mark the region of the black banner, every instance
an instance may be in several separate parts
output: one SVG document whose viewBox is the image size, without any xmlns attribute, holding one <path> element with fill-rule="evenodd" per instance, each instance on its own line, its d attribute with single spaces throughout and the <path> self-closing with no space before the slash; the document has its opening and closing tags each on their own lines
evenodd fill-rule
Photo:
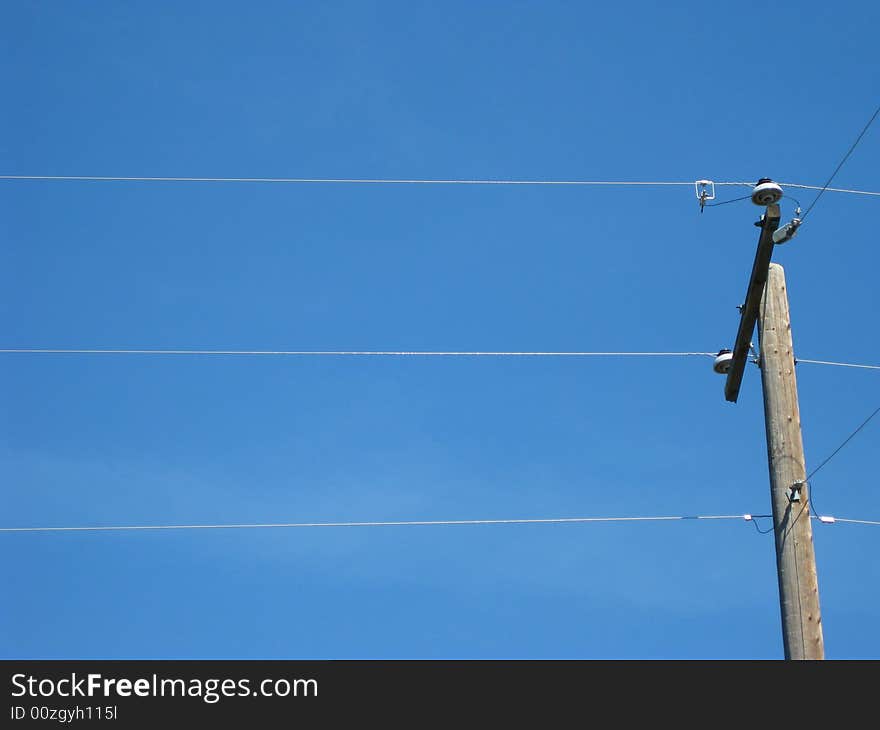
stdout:
<svg viewBox="0 0 880 730">
<path fill-rule="evenodd" d="M 827 672 L 820 663 L 739 662 L 476 661 L 6 661 L 2 664 L 7 702 L 1 724 L 5 727 L 57 726 L 138 727 L 208 726 L 212 724 L 258 727 L 310 721 L 324 725 L 341 716 L 386 723 L 393 719 L 415 728 L 439 719 L 487 717 L 521 720 L 532 717 L 541 727 L 568 724 L 565 719 L 580 716 L 586 725 L 606 726 L 594 719 L 613 712 L 614 724 L 638 717 L 674 717 L 706 710 L 769 707 L 783 686 L 799 693 Z"/>
</svg>

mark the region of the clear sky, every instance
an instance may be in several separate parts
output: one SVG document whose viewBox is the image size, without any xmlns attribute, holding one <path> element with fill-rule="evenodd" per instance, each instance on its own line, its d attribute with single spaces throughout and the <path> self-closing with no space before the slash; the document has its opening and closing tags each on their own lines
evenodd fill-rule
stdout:
<svg viewBox="0 0 880 730">
<path fill-rule="evenodd" d="M 808 3 L 355 2 L 3 2 L 0 175 L 55 175 L 713 181 L 780 180 L 821 186 L 878 104 L 876 41 L 880 5 Z M 310 522 L 767 513 L 770 509 L 759 372 L 749 365 L 738 405 L 727 403 L 709 359 L 214 358 L 0 354 L 0 452 L 4 501 L 0 526 Z M 747 201 L 699 212 L 692 188 L 289 185 L 0 181 L 0 348 L 133 348 L 298 350 L 713 351 L 732 345 L 755 248 L 760 210 Z M 97 533 L 0 533 L 0 656 L 13 658 L 780 658 L 782 651 L 773 541 L 745 521 Z M 826 192 L 793 242 L 775 252 L 788 277 L 796 351 L 800 357 L 878 364 L 877 198 Z M 814 524 L 827 656 L 880 658 L 880 528 Z M 798 371 L 807 466 L 815 467 L 880 403 L 878 372 L 801 364 Z M 875 520 L 878 422 L 873 422 L 815 477 L 814 496 L 820 513 Z M 835 181 L 836 186 L 879 190 L 880 125 L 873 127 Z M 748 193 L 746 188 L 718 188 L 718 201 Z M 815 193 L 790 190 L 806 206 Z"/>
</svg>

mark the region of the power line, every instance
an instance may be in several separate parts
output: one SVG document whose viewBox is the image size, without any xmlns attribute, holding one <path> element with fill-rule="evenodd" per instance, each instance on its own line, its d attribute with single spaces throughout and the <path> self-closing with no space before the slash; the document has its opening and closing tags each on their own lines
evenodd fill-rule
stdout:
<svg viewBox="0 0 880 730">
<path fill-rule="evenodd" d="M 609 351 L 377 351 L 298 351 L 276 350 L 208 350 L 186 349 L 161 349 L 43 348 L 0 348 L 0 354 L 19 354 L 102 355 L 206 356 L 253 356 L 350 357 L 716 357 L 715 352 Z M 796 363 L 801 363 L 875 370 L 880 370 L 880 365 L 865 364 L 797 358 Z"/>
<path fill-rule="evenodd" d="M 811 520 L 816 520 L 823 524 L 847 523 L 880 526 L 880 521 L 844 518 L 827 515 L 813 514 L 809 516 Z M 772 518 L 772 515 L 744 515 L 743 518 L 750 520 L 759 534 L 765 535 L 774 531 L 774 526 L 771 524 L 767 529 L 762 529 L 757 522 L 758 518 Z M 798 518 L 801 516 L 799 512 Z"/>
<path fill-rule="evenodd" d="M 773 530 L 761 530 L 755 521 L 760 518 L 770 518 L 769 514 L 746 514 L 736 515 L 629 516 L 613 517 L 543 518 L 507 519 L 439 520 L 332 522 L 265 523 L 183 524 L 154 525 L 72 526 L 2 527 L 0 532 L 6 533 L 41 532 L 98 532 L 249 529 L 305 528 L 334 527 L 391 527 L 414 526 L 467 526 L 545 524 L 628 523 L 698 521 L 742 520 L 754 523 L 759 533 L 765 534 Z M 880 521 L 876 521 L 815 515 L 810 517 L 826 524 L 844 523 L 880 525 Z"/>
<path fill-rule="evenodd" d="M 648 516 L 600 517 L 455 520 L 432 520 L 336 522 L 264 523 L 242 524 L 140 525 L 100 526 L 76 526 L 6 527 L 0 528 L 0 532 L 75 532 L 193 530 L 236 529 L 312 528 L 319 527 L 387 527 L 410 526 L 460 526 L 524 524 L 609 523 L 640 522 L 664 522 L 694 520 L 751 520 L 755 517 L 763 517 L 767 515 L 756 515 L 745 514 L 739 515 Z"/>
<path fill-rule="evenodd" d="M 826 192 L 832 192 L 863 195 L 872 196 L 880 196 L 880 192 L 851 189 L 834 188 L 819 186 L 808 185 L 789 183 L 778 183 L 785 188 L 795 188 L 813 190 L 823 190 Z"/>
<path fill-rule="evenodd" d="M 807 216 L 826 190 L 836 175 L 855 149 L 880 112 L 880 107 L 879 105 L 873 114 L 861 131 L 858 136 L 817 195 L 805 212 L 801 220 L 805 220 Z"/>
<path fill-rule="evenodd" d="M 880 521 L 867 520 L 843 518 L 821 515 L 823 516 L 814 517 L 814 519 L 818 519 L 821 523 L 825 524 L 846 523 L 880 526 Z"/>
<path fill-rule="evenodd" d="M 752 523 L 758 533 L 764 535 L 769 533 L 773 531 L 774 527 L 771 521 L 770 527 L 763 529 L 759 526 L 756 518 L 760 517 L 765 518 L 772 518 L 772 515 L 753 515 Z"/>
<path fill-rule="evenodd" d="M 818 509 L 815 503 L 812 477 L 819 471 L 839 453 L 858 432 L 872 420 L 880 410 L 880 406 L 869 416 L 822 462 L 807 476 L 805 481 L 809 484 L 810 489 L 808 498 L 801 508 L 792 524 L 792 529 L 808 507 L 812 508 L 814 513 L 818 513 Z M 823 522 L 833 522 L 835 518 L 822 516 L 818 518 Z M 810 515 L 811 518 L 815 517 L 815 515 Z"/>
<path fill-rule="evenodd" d="M 838 362 L 797 358 L 796 360 L 796 364 L 804 363 L 824 365 L 875 370 L 880 370 L 880 365 L 858 364 L 854 363 Z"/>
<path fill-rule="evenodd" d="M 179 356 L 183 355 L 258 356 L 353 356 L 357 357 L 370 356 L 395 357 L 664 357 L 709 356 L 714 357 L 716 353 L 704 352 L 658 352 L 582 351 L 404 351 L 280 351 L 258 350 L 198 350 L 180 349 L 170 350 L 136 349 L 53 349 L 31 348 L 9 348 L 0 350 L 0 354 L 36 354 L 131 355 L 160 355 Z"/>
<path fill-rule="evenodd" d="M 15 181 L 115 182 L 249 183 L 304 184 L 361 184 L 384 185 L 527 185 L 582 186 L 692 186 L 694 181 L 641 181 L 611 180 L 607 181 L 581 180 L 499 179 L 401 179 L 379 178 L 295 178 L 273 177 L 183 177 L 161 176 L 98 176 L 76 175 L 65 176 L 39 175 L 0 175 L 0 180 Z M 783 187 L 872 196 L 880 196 L 880 192 L 791 183 L 780 183 Z M 754 181 L 723 181 L 712 183 L 717 186 L 754 186 Z"/>
<path fill-rule="evenodd" d="M 805 478 L 810 487 L 809 496 L 794 521 L 796 523 L 804 511 L 808 506 L 812 508 L 814 512 L 818 512 L 814 498 L 814 489 L 811 480 L 814 475 L 818 472 L 840 452 L 858 432 L 871 421 L 878 412 L 880 412 L 880 407 L 879 407 L 866 419 L 823 461 Z"/>
<path fill-rule="evenodd" d="M 854 437 L 880 412 L 880 406 L 872 412 L 872 413 L 823 461 L 807 476 L 807 482 L 836 456 L 850 441 Z"/>
<path fill-rule="evenodd" d="M 406 184 L 423 185 L 546 185 L 591 186 L 692 186 L 694 181 L 622 181 L 554 180 L 524 179 L 381 179 L 359 178 L 269 178 L 247 177 L 156 177 L 134 176 L 76 176 L 0 175 L 0 180 L 35 181 L 84 181 L 107 182 L 188 182 L 211 183 L 275 183 L 298 184 L 375 184 L 402 185 Z M 752 185 L 745 182 L 715 182 L 714 185 Z"/>
<path fill-rule="evenodd" d="M 752 195 L 748 195 L 739 197 L 715 203 L 705 203 L 705 207 L 716 207 L 731 203 L 742 201 L 750 198 Z"/>
</svg>

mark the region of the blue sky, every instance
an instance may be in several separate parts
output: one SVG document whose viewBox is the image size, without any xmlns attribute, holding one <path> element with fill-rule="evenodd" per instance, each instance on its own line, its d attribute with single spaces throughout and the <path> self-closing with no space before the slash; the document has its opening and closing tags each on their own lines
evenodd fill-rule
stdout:
<svg viewBox="0 0 880 730">
<path fill-rule="evenodd" d="M 823 184 L 878 103 L 874 52 L 880 9 L 875 3 L 607 4 L 544 2 L 117 3 L 5 2 L 2 7 L 0 174 L 44 175 L 736 181 L 762 178 Z M 1 526 L 348 521 L 766 513 L 770 503 L 758 372 L 750 366 L 738 405 L 727 404 L 709 359 L 335 359 L 2 355 L 0 443 L 5 502 Z M 747 201 L 700 212 L 689 187 L 643 188 L 194 184 L 0 181 L 0 341 L 5 348 L 135 348 L 295 350 L 713 351 L 732 344 L 755 247 L 758 210 Z M 743 521 L 703 523 L 411 527 L 126 533 L 0 534 L 0 559 L 8 598 L 0 608 L 0 657 L 19 658 L 777 658 L 782 656 L 773 542 Z M 774 255 L 786 270 L 798 356 L 878 364 L 875 198 L 826 193 L 795 240 Z M 877 528 L 818 524 L 814 528 L 827 657 L 880 657 Z M 808 468 L 819 464 L 879 403 L 877 373 L 803 364 L 797 369 Z M 822 514 L 880 519 L 871 496 L 878 428 L 873 422 L 814 479 L 814 497 Z M 876 191 L 880 129 L 873 128 L 834 184 Z M 748 191 L 719 187 L 719 200 Z"/>
</svg>

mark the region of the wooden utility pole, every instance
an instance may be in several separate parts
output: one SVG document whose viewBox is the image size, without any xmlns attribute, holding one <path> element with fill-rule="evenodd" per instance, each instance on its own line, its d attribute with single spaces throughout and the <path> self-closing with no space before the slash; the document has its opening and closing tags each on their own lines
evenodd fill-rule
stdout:
<svg viewBox="0 0 880 730">
<path fill-rule="evenodd" d="M 758 316 L 760 355 L 772 505 L 785 659 L 824 659 L 824 649 L 809 502 L 809 486 L 807 482 L 800 420 L 789 308 L 783 267 L 771 263 Z"/>
</svg>

